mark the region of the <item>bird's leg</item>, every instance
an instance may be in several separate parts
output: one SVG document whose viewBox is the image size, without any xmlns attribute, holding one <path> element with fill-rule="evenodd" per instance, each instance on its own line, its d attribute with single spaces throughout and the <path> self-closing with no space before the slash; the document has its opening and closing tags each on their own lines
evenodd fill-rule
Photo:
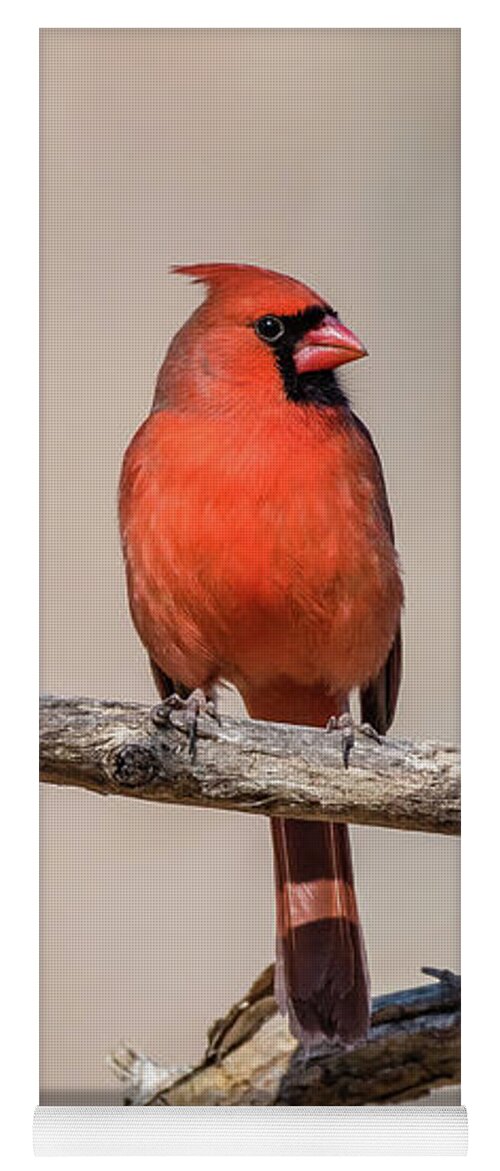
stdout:
<svg viewBox="0 0 500 1171">
<path fill-rule="evenodd" d="M 200 688 L 196 688 L 185 698 L 174 692 L 158 705 L 152 709 L 151 718 L 157 727 L 163 727 L 172 723 L 171 716 L 174 711 L 182 712 L 184 716 L 186 729 L 188 736 L 188 750 L 191 760 L 195 762 L 198 733 L 198 719 L 201 714 L 211 717 L 220 725 L 221 721 L 214 701 L 212 697 Z"/>
<path fill-rule="evenodd" d="M 353 718 L 350 712 L 346 711 L 337 717 L 335 716 L 330 717 L 326 726 L 327 734 L 336 731 L 340 731 L 341 735 L 341 749 L 344 766 L 347 770 L 349 766 L 349 757 L 355 742 L 355 726 Z"/>
</svg>

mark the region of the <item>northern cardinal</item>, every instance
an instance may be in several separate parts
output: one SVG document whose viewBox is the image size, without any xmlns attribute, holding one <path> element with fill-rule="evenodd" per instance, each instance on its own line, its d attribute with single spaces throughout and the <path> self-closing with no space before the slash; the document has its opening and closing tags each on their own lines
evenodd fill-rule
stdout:
<svg viewBox="0 0 500 1171">
<path fill-rule="evenodd" d="M 175 336 L 159 373 L 151 413 L 133 439 L 125 455 L 120 486 L 120 521 L 131 613 L 139 635 L 148 652 L 160 696 L 180 695 L 195 714 L 204 699 L 209 702 L 220 679 L 237 687 L 251 717 L 320 727 L 349 712 L 349 693 L 359 688 L 362 719 L 384 734 L 393 720 L 401 673 L 400 620 L 403 592 L 381 464 L 368 430 L 351 409 L 334 372 L 338 366 L 366 355 L 364 347 L 323 299 L 302 283 L 283 275 L 249 265 L 201 264 L 175 268 L 208 287 L 207 298 Z M 278 818 L 272 820 L 277 906 L 276 996 L 294 1034 L 306 1044 L 325 1038 L 349 1045 L 366 1036 L 370 1013 L 369 979 L 354 887 L 348 826 Z"/>
</svg>

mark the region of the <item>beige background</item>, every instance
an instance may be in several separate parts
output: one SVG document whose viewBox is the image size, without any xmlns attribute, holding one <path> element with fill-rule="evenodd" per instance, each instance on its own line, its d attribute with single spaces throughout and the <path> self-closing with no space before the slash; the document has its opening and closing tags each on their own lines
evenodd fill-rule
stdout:
<svg viewBox="0 0 500 1171">
<path fill-rule="evenodd" d="M 383 458 L 406 580 L 405 677 L 396 730 L 416 736 L 458 738 L 458 32 L 454 30 L 45 30 L 42 34 L 42 243 L 43 691 L 154 701 L 144 654 L 128 619 L 115 513 L 116 486 L 124 446 L 149 408 L 155 376 L 170 337 L 198 302 L 201 292 L 168 272 L 170 263 L 209 260 L 255 262 L 287 272 L 318 288 L 366 343 L 371 355 L 343 375 L 357 410 L 371 428 Z M 173 1064 L 199 1056 L 206 1025 L 238 996 L 273 953 L 272 874 L 267 824 L 257 818 L 153 806 L 50 788 L 42 795 L 41 1074 L 43 1102 L 120 1101 L 120 1088 L 105 1067 L 105 1055 L 122 1039 Z M 422 963 L 458 968 L 458 848 L 455 842 L 415 835 L 360 830 L 353 833 L 357 875 L 375 993 L 418 982 Z"/>
</svg>

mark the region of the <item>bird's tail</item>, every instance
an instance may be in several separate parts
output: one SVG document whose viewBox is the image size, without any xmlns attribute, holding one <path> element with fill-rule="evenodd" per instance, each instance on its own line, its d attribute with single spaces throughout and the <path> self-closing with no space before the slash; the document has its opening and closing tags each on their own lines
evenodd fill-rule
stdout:
<svg viewBox="0 0 500 1171">
<path fill-rule="evenodd" d="M 357 909 L 348 829 L 347 825 L 277 818 L 272 820 L 275 871 L 277 947 L 275 989 L 280 1011 L 288 1014 L 291 1031 L 306 1046 L 327 1038 L 349 1046 L 367 1036 L 370 1016 L 370 989 L 363 937 Z"/>
</svg>

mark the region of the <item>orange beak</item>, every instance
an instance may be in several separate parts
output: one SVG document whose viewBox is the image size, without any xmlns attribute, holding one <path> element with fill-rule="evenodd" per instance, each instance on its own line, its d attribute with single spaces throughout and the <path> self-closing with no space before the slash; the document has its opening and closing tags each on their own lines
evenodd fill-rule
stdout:
<svg viewBox="0 0 500 1171">
<path fill-rule="evenodd" d="M 319 326 L 308 331 L 296 346 L 294 352 L 295 367 L 298 374 L 327 369 L 332 369 L 367 355 L 367 350 L 355 335 L 335 317 L 327 314 Z"/>
</svg>

